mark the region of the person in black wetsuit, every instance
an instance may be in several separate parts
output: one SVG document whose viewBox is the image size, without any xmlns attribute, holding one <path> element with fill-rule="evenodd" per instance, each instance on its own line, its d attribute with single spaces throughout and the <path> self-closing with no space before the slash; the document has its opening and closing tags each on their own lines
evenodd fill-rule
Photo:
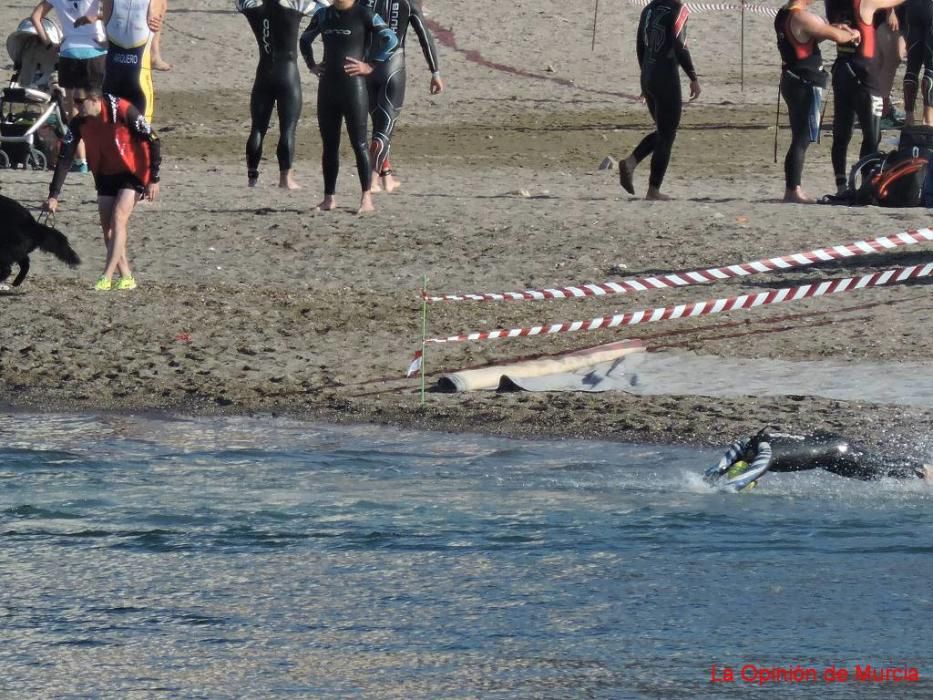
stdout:
<svg viewBox="0 0 933 700">
<path fill-rule="evenodd" d="M 399 48 L 388 61 L 378 65 L 368 79 L 370 112 L 373 124 L 371 155 L 374 176 L 373 191 L 378 192 L 383 190 L 390 192 L 398 188 L 400 184 L 393 174 L 388 158 L 392 134 L 404 101 L 406 84 L 405 42 L 409 25 L 413 28 L 418 37 L 431 77 L 429 91 L 432 95 L 441 93 L 444 88 L 440 75 L 437 50 L 432 36 L 425 23 L 421 0 L 364 0 L 367 5 L 383 18 L 399 39 Z"/>
<path fill-rule="evenodd" d="M 836 26 L 846 25 L 858 31 L 860 38 L 858 42 L 839 45 L 832 71 L 832 83 L 834 99 L 833 136 L 831 155 L 837 191 L 836 196 L 848 197 L 846 157 L 856 115 L 859 121 L 863 136 L 860 152 L 860 157 L 876 152 L 880 139 L 880 122 L 883 106 L 880 85 L 878 54 L 875 38 L 874 18 L 876 11 L 895 7 L 905 0 L 826 0 L 827 21 Z"/>
<path fill-rule="evenodd" d="M 636 165 L 651 153 L 651 169 L 646 200 L 666 200 L 670 198 L 659 191 L 668 165 L 682 110 L 682 97 L 678 66 L 682 67 L 690 80 L 690 99 L 694 100 L 700 95 L 701 89 L 686 42 L 687 7 L 677 0 L 653 0 L 642 12 L 639 21 L 636 46 L 638 60 L 641 70 L 641 84 L 642 92 L 657 129 L 644 138 L 630 155 L 619 163 L 620 185 L 631 194 L 635 194 L 632 178 Z"/>
<path fill-rule="evenodd" d="M 823 68 L 819 42 L 825 40 L 845 43 L 858 40 L 859 34 L 849 27 L 834 27 L 808 10 L 814 0 L 792 0 L 778 11 L 774 24 L 782 66 L 780 91 L 787 105 L 792 134 L 792 140 L 784 161 L 785 179 L 784 202 L 799 203 L 815 203 L 800 186 L 807 147 L 818 138 L 822 93 L 828 82 L 828 75 Z"/>
<path fill-rule="evenodd" d="M 300 47 L 309 69 L 320 78 L 317 103 L 319 127 L 323 145 L 322 162 L 325 192 L 324 199 L 317 207 L 321 210 L 330 210 L 336 207 L 335 193 L 339 167 L 340 124 L 344 119 L 355 155 L 362 193 L 358 214 L 374 210 L 371 194 L 372 173 L 367 138 L 369 100 L 365 77 L 373 72 L 373 64 L 386 61 L 398 45 L 398 39 L 381 17 L 357 0 L 334 0 L 334 4 L 315 13 L 300 40 Z M 315 63 L 311 44 L 318 35 L 322 37 L 324 55 L 322 64 Z"/>
<path fill-rule="evenodd" d="M 918 88 L 922 97 L 923 105 L 922 124 L 933 125 L 933 2 L 929 0 L 905 0 L 905 14 L 907 53 L 906 70 L 903 83 L 904 101 L 907 125 L 914 125 L 914 114 Z"/>
<path fill-rule="evenodd" d="M 841 476 L 863 480 L 875 480 L 883 478 L 911 479 L 916 478 L 933 479 L 933 466 L 905 457 L 886 457 L 869 453 L 853 445 L 843 437 L 832 433 L 820 433 L 809 435 L 793 434 L 773 431 L 765 427 L 755 435 L 739 439 L 731 444 L 717 465 L 706 470 L 704 477 L 708 483 L 717 484 L 722 477 L 726 477 L 725 485 L 736 490 L 752 485 L 766 472 L 793 472 L 820 468 Z"/>
<path fill-rule="evenodd" d="M 263 142 L 271 118 L 273 107 L 277 107 L 279 122 L 279 140 L 276 153 L 280 172 L 279 188 L 298 189 L 292 173 L 296 129 L 302 106 L 301 82 L 297 64 L 297 40 L 302 17 L 313 13 L 324 4 L 310 0 L 237 0 L 237 10 L 245 15 L 255 36 L 260 54 L 250 100 L 251 128 L 246 147 L 248 186 L 255 187 L 258 181 Z"/>
</svg>

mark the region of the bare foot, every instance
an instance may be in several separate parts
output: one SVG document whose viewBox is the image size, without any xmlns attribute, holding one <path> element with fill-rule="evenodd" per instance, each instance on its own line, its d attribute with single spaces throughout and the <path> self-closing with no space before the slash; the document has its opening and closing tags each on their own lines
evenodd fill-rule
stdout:
<svg viewBox="0 0 933 700">
<path fill-rule="evenodd" d="M 279 187 L 284 189 L 293 190 L 298 190 L 302 188 L 297 183 L 292 175 L 292 170 L 280 172 L 280 178 Z"/>
<path fill-rule="evenodd" d="M 785 190 L 785 194 L 782 202 L 788 203 L 809 204 L 814 204 L 815 200 L 807 195 L 802 189 L 803 188 L 799 186 L 793 189 L 789 189 Z"/>
<path fill-rule="evenodd" d="M 336 208 L 336 200 L 334 195 L 325 195 L 324 199 L 315 208 L 316 211 L 328 211 L 332 210 Z"/>
<path fill-rule="evenodd" d="M 151 62 L 151 66 L 154 70 L 163 71 L 168 71 L 172 70 L 172 66 L 168 63 L 163 60 L 159 57 L 160 58 L 153 58 Z"/>
<path fill-rule="evenodd" d="M 371 187 L 370 191 L 374 193 L 379 193 L 383 191 L 381 186 L 379 183 L 380 178 L 377 172 L 374 171 L 372 174 L 371 183 Z"/>
<path fill-rule="evenodd" d="M 371 192 L 367 191 L 362 194 L 361 199 L 360 206 L 357 212 L 358 215 L 376 211 L 372 200 Z"/>
<path fill-rule="evenodd" d="M 394 191 L 400 187 L 402 183 L 397 179 L 390 173 L 382 177 L 382 185 L 386 192 L 390 193 Z"/>
<path fill-rule="evenodd" d="M 255 187 L 258 185 L 259 175 L 259 171 L 248 171 L 248 187 Z"/>
<path fill-rule="evenodd" d="M 670 201 L 672 198 L 668 195 L 661 193 L 657 188 L 649 187 L 645 199 L 649 201 Z"/>
</svg>

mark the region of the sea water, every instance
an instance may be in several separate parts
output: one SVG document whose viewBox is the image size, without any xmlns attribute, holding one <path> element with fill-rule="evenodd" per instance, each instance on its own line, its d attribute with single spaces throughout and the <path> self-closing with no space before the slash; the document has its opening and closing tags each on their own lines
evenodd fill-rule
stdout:
<svg viewBox="0 0 933 700">
<path fill-rule="evenodd" d="M 273 418 L 210 419 L 0 414 L 0 698 L 508 698 L 933 697 L 933 485 L 887 481 L 863 483 L 821 472 L 767 476 L 756 490 L 736 495 L 713 492 L 703 485 L 700 472 L 719 457 L 713 450 L 576 441 L 524 441 L 365 427 L 334 427 Z"/>
</svg>

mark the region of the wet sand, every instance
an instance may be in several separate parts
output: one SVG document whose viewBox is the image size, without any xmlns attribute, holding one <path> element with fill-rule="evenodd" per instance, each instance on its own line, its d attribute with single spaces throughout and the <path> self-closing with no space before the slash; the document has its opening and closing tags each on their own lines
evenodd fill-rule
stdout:
<svg viewBox="0 0 933 700">
<path fill-rule="evenodd" d="M 772 162 L 776 57 L 768 19 L 747 20 L 745 90 L 739 89 L 734 47 L 716 48 L 710 38 L 732 19 L 702 14 L 691 19 L 691 44 L 705 90 L 699 101 L 687 107 L 664 188 L 676 201 L 652 204 L 623 193 L 613 172 L 596 170 L 605 155 L 624 156 L 648 130 L 647 114 L 639 103 L 631 37 L 638 10 L 620 4 L 601 16 L 596 52 L 590 52 L 589 18 L 525 10 L 480 31 L 463 16 L 467 9 L 427 4 L 434 27 L 453 28 L 440 51 L 449 91 L 437 98 L 427 95 L 428 75 L 413 37 L 409 47 L 409 98 L 394 142 L 393 163 L 404 185 L 398 193 L 377 195 L 375 216 L 354 216 L 359 194 L 350 150 L 344 143 L 337 212 L 313 213 L 321 194 L 314 79 L 303 70 L 304 114 L 299 128 L 296 173 L 304 189 L 291 193 L 276 189 L 275 124 L 269 132 L 260 188 L 246 188 L 244 153 L 255 48 L 245 21 L 218 0 L 173 3 L 163 51 L 176 70 L 156 74 L 156 128 L 164 141 L 163 197 L 153 205 L 141 205 L 132 220 L 129 251 L 141 289 L 125 293 L 96 293 L 90 288 L 104 263 L 90 178 L 70 175 L 56 222 L 85 261 L 75 272 L 39 253 L 22 288 L 0 295 L 0 403 L 16 409 L 209 413 L 281 413 L 316 419 L 525 435 L 718 444 L 768 423 L 786 428 L 835 430 L 872 444 L 927 452 L 933 410 L 796 396 L 727 400 L 681 395 L 663 396 L 428 393 L 422 407 L 418 381 L 403 376 L 421 337 L 419 291 L 424 275 L 432 292 L 489 292 L 617 280 L 661 272 L 712 267 L 884 235 L 928 224 L 927 211 L 781 205 L 783 163 Z M 652 349 L 684 349 L 726 357 L 885 363 L 928 362 L 933 308 L 930 280 L 733 313 L 590 333 L 428 347 L 428 386 L 443 372 L 638 337 Z M 721 283 L 597 300 L 431 306 L 428 336 L 594 318 L 612 313 L 722 297 L 931 261 L 933 243 L 895 251 Z M 0 171 L 2 192 L 37 208 L 46 194 L 50 173 Z M 829 137 L 809 151 L 804 183 L 814 195 L 830 191 Z M 9 27 L 32 7 L 0 8 L 0 22 Z M 518 12 L 485 0 L 471 12 Z M 640 193 L 646 188 L 647 162 L 635 174 Z M 790 138 L 783 130 L 779 161 Z"/>
</svg>

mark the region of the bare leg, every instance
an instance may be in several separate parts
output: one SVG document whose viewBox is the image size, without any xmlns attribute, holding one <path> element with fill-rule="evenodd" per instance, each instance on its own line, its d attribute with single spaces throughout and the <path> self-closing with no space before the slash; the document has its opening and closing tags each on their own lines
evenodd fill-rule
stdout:
<svg viewBox="0 0 933 700">
<path fill-rule="evenodd" d="M 661 193 L 659 189 L 654 187 L 649 186 L 645 199 L 651 201 L 668 201 L 673 199 L 668 195 Z"/>
<path fill-rule="evenodd" d="M 315 208 L 315 210 L 324 211 L 328 211 L 332 210 L 336 208 L 336 200 L 335 195 L 331 195 L 325 194 L 324 199 Z"/>
<path fill-rule="evenodd" d="M 786 203 L 811 204 L 815 203 L 815 200 L 805 193 L 801 186 L 798 186 L 793 189 L 786 189 L 783 201 Z"/>
<path fill-rule="evenodd" d="M 391 171 L 381 177 L 382 185 L 383 189 L 387 192 L 393 192 L 401 186 L 401 182 L 395 178 Z"/>
<path fill-rule="evenodd" d="M 151 66 L 154 70 L 165 71 L 170 71 L 173 67 L 162 59 L 160 47 L 162 31 L 160 30 L 154 34 L 151 49 Z"/>
<path fill-rule="evenodd" d="M 301 189 L 301 186 L 297 184 L 293 176 L 293 169 L 280 171 L 280 176 L 279 187 L 284 189 L 293 190 L 297 190 Z M 250 186 L 254 186 L 254 184 L 250 184 Z"/>
<path fill-rule="evenodd" d="M 372 199 L 371 189 L 366 191 L 362 192 L 360 204 L 357 214 L 362 214 L 376 211 Z"/>
<path fill-rule="evenodd" d="M 105 198 L 113 201 L 110 217 L 110 234 L 108 244 L 106 267 L 102 276 L 107 279 L 112 279 L 113 274 L 118 271 L 122 277 L 131 277 L 132 273 L 127 260 L 126 250 L 128 221 L 137 201 L 137 192 L 132 189 L 121 189 L 115 198 Z"/>
<path fill-rule="evenodd" d="M 377 171 L 373 170 L 372 175 L 371 192 L 375 193 L 379 193 L 383 191 L 381 186 L 379 182 L 380 177 Z"/>
</svg>

